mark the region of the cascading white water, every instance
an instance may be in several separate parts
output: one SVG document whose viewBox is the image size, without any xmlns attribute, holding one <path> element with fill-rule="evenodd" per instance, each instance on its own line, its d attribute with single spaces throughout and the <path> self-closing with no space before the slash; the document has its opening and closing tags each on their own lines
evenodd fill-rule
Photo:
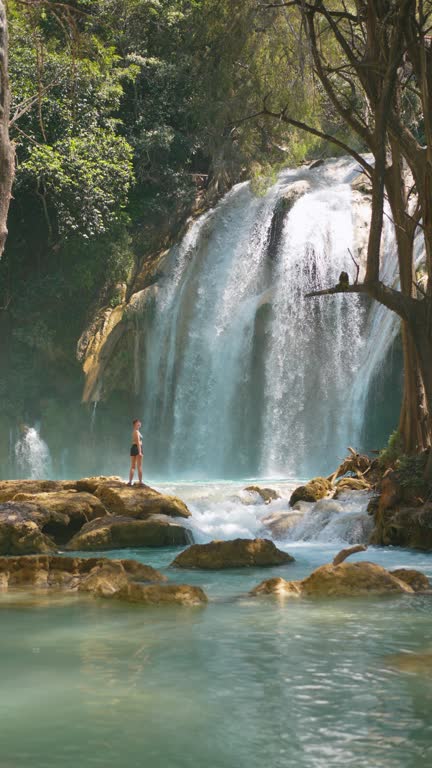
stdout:
<svg viewBox="0 0 432 768">
<path fill-rule="evenodd" d="M 36 479 L 45 479 L 51 477 L 52 471 L 52 465 L 51 458 L 48 446 L 40 436 L 38 429 L 35 427 L 25 427 L 22 436 L 15 442 L 15 456 L 18 470 L 21 476 L 25 478 Z"/>
<path fill-rule="evenodd" d="M 340 183 L 341 176 L 339 168 L 332 185 L 306 194 L 292 208 L 285 221 L 276 265 L 271 334 L 265 367 L 266 389 L 262 461 L 265 474 L 298 476 L 313 471 L 320 459 L 322 468 L 328 465 L 322 454 L 327 454 L 334 460 L 350 441 L 354 439 L 348 393 L 359 366 L 362 344 L 363 309 L 358 296 L 340 296 L 310 300 L 304 296 L 309 292 L 336 284 L 341 272 L 352 269 L 353 233 L 350 185 Z"/>
<path fill-rule="evenodd" d="M 371 368 L 363 357 L 366 305 L 356 295 L 306 299 L 306 292 L 335 284 L 342 270 L 353 274 L 352 252 L 355 238 L 350 180 L 357 165 L 350 159 L 332 160 L 315 170 L 284 171 L 264 197 L 255 197 L 248 182 L 235 186 L 217 206 L 194 222 L 180 244 L 172 249 L 166 277 L 158 286 L 150 319 L 146 309 L 143 422 L 148 447 L 147 466 L 154 475 L 180 477 L 302 476 L 329 471 L 345 453 L 347 445 L 358 441 L 362 422 L 353 408 L 353 384 L 362 380 L 361 365 Z M 302 195 L 289 198 L 302 181 Z M 287 201 L 285 216 L 280 213 Z"/>
</svg>

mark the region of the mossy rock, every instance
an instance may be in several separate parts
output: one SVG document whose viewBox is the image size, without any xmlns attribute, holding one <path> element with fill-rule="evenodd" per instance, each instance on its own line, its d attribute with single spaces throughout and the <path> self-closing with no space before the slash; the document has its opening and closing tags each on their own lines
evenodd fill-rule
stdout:
<svg viewBox="0 0 432 768">
<path fill-rule="evenodd" d="M 326 497 L 332 489 L 332 485 L 326 478 L 320 477 L 316 477 L 304 485 L 297 487 L 292 494 L 290 500 L 290 506 L 294 506 L 298 501 L 315 502 Z"/>
</svg>

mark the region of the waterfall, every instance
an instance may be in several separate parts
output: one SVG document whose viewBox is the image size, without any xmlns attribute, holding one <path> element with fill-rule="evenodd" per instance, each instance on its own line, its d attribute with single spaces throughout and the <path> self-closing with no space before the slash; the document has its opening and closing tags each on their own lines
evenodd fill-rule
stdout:
<svg viewBox="0 0 432 768">
<path fill-rule="evenodd" d="M 52 466 L 50 453 L 47 445 L 40 435 L 37 427 L 24 427 L 23 435 L 15 442 L 15 456 L 18 470 L 22 477 L 33 479 L 45 479 L 51 477 L 52 471 Z"/>
<path fill-rule="evenodd" d="M 143 425 L 147 447 L 147 467 L 155 477 L 205 478 L 259 476 L 300 477 L 330 471 L 346 453 L 347 445 L 360 440 L 364 389 L 378 364 L 365 357 L 366 323 L 381 323 L 381 317 L 372 319 L 368 302 L 355 294 L 306 299 L 305 293 L 337 283 L 340 272 L 355 273 L 352 257 L 358 237 L 350 183 L 358 169 L 352 159 L 344 158 L 329 161 L 314 171 L 305 168 L 284 171 L 263 197 L 255 196 L 249 182 L 236 185 L 215 207 L 193 222 L 181 243 L 172 249 L 164 277 L 146 313 L 143 343 Z"/>
</svg>

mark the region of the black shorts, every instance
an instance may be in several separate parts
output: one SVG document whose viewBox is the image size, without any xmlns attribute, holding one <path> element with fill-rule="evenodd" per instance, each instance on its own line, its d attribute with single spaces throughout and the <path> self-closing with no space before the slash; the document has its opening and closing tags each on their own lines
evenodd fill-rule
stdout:
<svg viewBox="0 0 432 768">
<path fill-rule="evenodd" d="M 137 444 L 133 444 L 131 447 L 130 452 L 130 456 L 138 456 L 140 452 Z"/>
</svg>

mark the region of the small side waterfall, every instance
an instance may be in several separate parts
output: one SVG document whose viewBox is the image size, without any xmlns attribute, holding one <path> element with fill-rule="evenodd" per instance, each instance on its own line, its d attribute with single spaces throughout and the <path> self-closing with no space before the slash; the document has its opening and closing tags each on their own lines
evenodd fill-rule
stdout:
<svg viewBox="0 0 432 768">
<path fill-rule="evenodd" d="M 51 477 L 52 471 L 52 467 L 51 458 L 48 446 L 40 436 L 38 429 L 35 427 L 24 427 L 24 431 L 22 435 L 15 443 L 15 454 L 16 462 L 19 473 L 23 478 L 36 479 L 46 479 Z"/>
<path fill-rule="evenodd" d="M 365 352 L 372 340 L 388 323 L 390 343 L 398 328 L 390 313 L 370 309 L 370 303 L 355 295 L 305 299 L 305 293 L 337 283 L 340 271 L 355 272 L 350 253 L 357 257 L 358 235 L 350 183 L 357 166 L 350 158 L 329 161 L 316 170 L 284 171 L 263 197 L 254 196 L 249 183 L 238 184 L 210 211 L 194 221 L 181 243 L 172 249 L 165 277 L 155 292 L 151 312 L 147 306 L 145 320 L 143 382 L 143 425 L 148 445 L 147 466 L 155 476 L 204 478 L 258 476 L 300 477 L 328 471 L 342 458 L 349 443 L 359 444 L 368 386 L 385 350 Z M 386 269 L 395 270 L 395 257 L 390 235 L 386 247 Z M 374 330 L 365 334 L 366 323 Z"/>
</svg>

